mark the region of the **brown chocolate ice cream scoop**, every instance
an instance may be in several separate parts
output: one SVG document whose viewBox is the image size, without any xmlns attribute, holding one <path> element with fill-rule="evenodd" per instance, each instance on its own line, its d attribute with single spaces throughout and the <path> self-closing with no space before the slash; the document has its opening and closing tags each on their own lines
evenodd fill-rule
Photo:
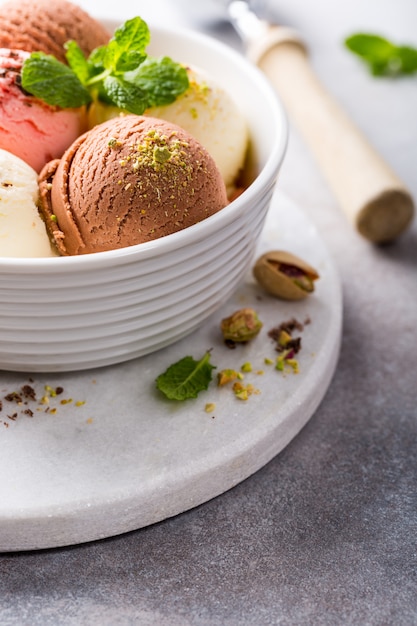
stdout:
<svg viewBox="0 0 417 626">
<path fill-rule="evenodd" d="M 226 206 L 228 202 L 225 185 L 216 164 L 204 147 L 182 128 L 159 119 L 126 114 L 95 127 L 77 139 L 60 160 L 49 163 L 42 171 L 39 178 L 41 209 L 49 231 L 62 255 L 75 255 L 115 249 L 149 241 L 165 236 L 197 223 Z"/>
<path fill-rule="evenodd" d="M 111 36 L 105 27 L 78 6 L 66 0 L 11 0 L 1 5 L 0 22 L 0 47 L 4 48 L 21 49 L 29 52 L 40 51 L 53 55 L 61 61 L 66 62 L 64 44 L 70 40 L 75 40 L 87 57 L 94 48 L 108 43 Z"/>
</svg>

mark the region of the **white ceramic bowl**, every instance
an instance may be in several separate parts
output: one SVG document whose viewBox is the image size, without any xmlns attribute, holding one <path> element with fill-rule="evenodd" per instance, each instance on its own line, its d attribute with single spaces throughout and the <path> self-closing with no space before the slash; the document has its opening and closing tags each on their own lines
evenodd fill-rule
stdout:
<svg viewBox="0 0 417 626">
<path fill-rule="evenodd" d="M 278 173 L 285 153 L 287 138 L 287 123 L 281 104 L 261 73 L 235 51 L 212 39 L 194 32 L 151 28 L 152 40 L 149 52 L 155 55 L 166 54 L 179 61 L 188 62 L 207 70 L 239 101 L 247 117 L 251 141 L 251 160 L 257 173 L 244 193 L 221 211 L 192 227 L 152 242 L 117 250 L 80 256 L 37 259 L 0 259 L 0 369 L 30 372 L 71 371 L 113 364 L 141 356 L 168 345 L 190 333 L 228 299 L 249 267 L 262 228 Z"/>
</svg>

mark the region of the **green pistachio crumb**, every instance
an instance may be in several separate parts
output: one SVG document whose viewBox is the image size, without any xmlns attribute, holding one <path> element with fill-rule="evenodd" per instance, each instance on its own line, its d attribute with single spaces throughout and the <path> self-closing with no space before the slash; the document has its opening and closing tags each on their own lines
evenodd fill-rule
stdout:
<svg viewBox="0 0 417 626">
<path fill-rule="evenodd" d="M 294 373 L 298 373 L 299 372 L 299 368 L 298 361 L 295 359 L 286 359 L 286 363 L 293 369 Z"/>
<path fill-rule="evenodd" d="M 238 376 L 238 372 L 232 369 L 226 369 L 221 371 L 220 371 L 217 376 L 218 384 L 220 386 L 226 385 L 226 384 L 235 380 Z"/>
<path fill-rule="evenodd" d="M 299 373 L 299 365 L 297 359 L 293 358 L 288 358 L 288 357 L 292 350 L 288 350 L 281 353 L 277 358 L 276 362 L 275 369 L 279 371 L 285 371 L 285 366 L 289 366 L 292 369 L 294 373 Z"/>
<path fill-rule="evenodd" d="M 236 397 L 240 400 L 247 401 L 251 395 L 255 394 L 259 394 L 260 392 L 259 390 L 254 388 L 255 387 L 251 384 L 244 385 L 239 382 L 235 382 L 233 386 L 233 391 Z"/>
<path fill-rule="evenodd" d="M 108 146 L 111 148 L 117 148 L 121 146 L 122 144 L 123 143 L 113 137 L 111 137 L 108 142 Z"/>
<path fill-rule="evenodd" d="M 45 385 L 44 390 L 48 393 L 50 397 L 55 397 L 57 395 L 55 389 L 54 389 L 49 385 Z"/>
<path fill-rule="evenodd" d="M 161 146 L 155 146 L 153 152 L 153 158 L 156 163 L 160 163 L 163 164 L 170 160 L 172 156 L 172 152 L 169 150 L 167 146 L 159 147 Z"/>
</svg>

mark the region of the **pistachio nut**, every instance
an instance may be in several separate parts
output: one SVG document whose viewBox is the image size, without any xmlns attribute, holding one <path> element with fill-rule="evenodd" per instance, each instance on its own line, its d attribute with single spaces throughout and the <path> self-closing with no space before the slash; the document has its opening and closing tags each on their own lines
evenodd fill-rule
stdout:
<svg viewBox="0 0 417 626">
<path fill-rule="evenodd" d="M 254 338 L 260 331 L 263 325 L 254 309 L 250 308 L 243 308 L 233 313 L 230 317 L 224 318 L 221 322 L 221 330 L 226 341 L 239 342 L 247 342 Z"/>
<path fill-rule="evenodd" d="M 256 262 L 253 269 L 254 276 L 262 287 L 270 294 L 282 299 L 291 300 L 298 300 L 304 298 L 314 291 L 314 281 L 319 278 L 318 272 L 311 266 L 300 258 L 289 252 L 288 251 L 270 251 L 262 255 Z"/>
</svg>

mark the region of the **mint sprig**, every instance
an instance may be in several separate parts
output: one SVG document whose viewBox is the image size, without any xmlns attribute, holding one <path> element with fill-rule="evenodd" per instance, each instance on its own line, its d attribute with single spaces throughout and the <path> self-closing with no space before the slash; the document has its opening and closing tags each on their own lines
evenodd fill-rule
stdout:
<svg viewBox="0 0 417 626">
<path fill-rule="evenodd" d="M 146 23 L 138 16 L 127 21 L 115 31 L 114 35 L 107 45 L 97 48 L 86 58 L 76 41 L 70 41 L 65 44 L 68 65 L 62 63 L 52 56 L 39 52 L 32 53 L 22 66 L 22 86 L 27 92 L 49 104 L 63 108 L 76 108 L 99 99 L 132 113 L 141 114 L 149 107 L 170 104 L 189 87 L 189 82 L 186 68 L 167 57 L 159 58 L 149 57 L 146 51 L 150 41 L 150 32 Z"/>
<path fill-rule="evenodd" d="M 148 57 L 135 72 L 129 74 L 129 78 L 134 84 L 142 89 L 147 95 L 149 106 L 160 106 L 171 103 L 174 100 L 186 90 L 188 86 L 188 76 L 186 70 L 180 65 L 174 62 L 167 56 L 157 59 Z M 186 84 L 184 80 L 184 72 L 186 79 Z"/>
<path fill-rule="evenodd" d="M 89 92 L 71 68 L 60 62 L 55 57 L 39 52 L 34 52 L 25 62 L 22 68 L 21 79 L 22 87 L 29 93 L 53 106 L 57 106 L 63 108 L 68 108 L 79 107 L 90 102 L 91 97 Z"/>
<path fill-rule="evenodd" d="M 191 398 L 195 398 L 200 391 L 207 389 L 212 379 L 212 370 L 217 368 L 210 363 L 210 353 L 208 350 L 198 362 L 192 356 L 187 356 L 172 365 L 162 374 L 156 379 L 156 386 L 167 398 L 180 401 Z"/>
<path fill-rule="evenodd" d="M 358 56 L 368 65 L 369 69 L 374 76 L 394 76 L 409 75 L 417 72 L 417 49 L 410 46 L 402 45 L 397 45 L 385 38 L 378 35 L 365 33 L 358 33 L 350 36 L 345 39 L 345 44 L 348 49 Z"/>
</svg>

